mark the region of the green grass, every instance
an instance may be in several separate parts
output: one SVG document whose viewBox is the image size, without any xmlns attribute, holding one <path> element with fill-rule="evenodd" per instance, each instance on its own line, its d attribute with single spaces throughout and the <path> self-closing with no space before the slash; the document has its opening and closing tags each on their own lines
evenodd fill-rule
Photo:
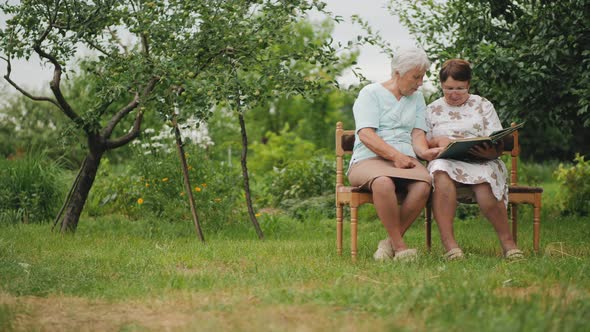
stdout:
<svg viewBox="0 0 590 332">
<path fill-rule="evenodd" d="M 432 253 L 425 252 L 423 225 L 420 219 L 406 235 L 409 244 L 422 251 L 418 262 L 402 264 L 374 262 L 371 257 L 377 243 L 385 235 L 370 205 L 361 210 L 358 263 L 352 263 L 347 250 L 341 258 L 335 251 L 334 220 L 310 220 L 300 222 L 280 217 L 263 216 L 261 222 L 268 238 L 258 241 L 248 222 L 237 222 L 218 234 L 206 234 L 208 243 L 198 242 L 191 224 L 160 222 L 156 220 L 131 221 L 115 216 L 82 220 L 74 237 L 50 233 L 47 223 L 0 227 L 0 330 L 76 330 L 80 329 L 115 330 L 259 330 L 307 329 L 312 330 L 435 330 L 527 331 L 536 330 L 577 331 L 590 330 L 586 320 L 590 315 L 590 255 L 590 218 L 560 217 L 549 209 L 543 210 L 540 254 L 533 254 L 530 208 L 522 208 L 519 243 L 527 255 L 526 261 L 508 262 L 502 259 L 499 245 L 490 225 L 479 218 L 456 222 L 457 238 L 467 254 L 466 261 L 447 263 L 441 259 L 442 250 L 435 230 Z M 345 251 L 350 246 L 345 236 Z"/>
</svg>

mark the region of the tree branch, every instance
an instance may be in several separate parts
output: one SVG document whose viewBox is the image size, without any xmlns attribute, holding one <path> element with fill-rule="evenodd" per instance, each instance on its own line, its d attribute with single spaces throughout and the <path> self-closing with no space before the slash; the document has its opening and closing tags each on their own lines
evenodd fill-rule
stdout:
<svg viewBox="0 0 590 332">
<path fill-rule="evenodd" d="M 144 53 L 145 53 L 146 58 L 149 58 L 150 54 L 150 49 L 148 39 L 146 35 L 142 33 L 141 35 L 141 39 Z"/>
<path fill-rule="evenodd" d="M 143 115 L 143 111 L 139 111 L 135 120 L 132 130 L 125 135 L 118 138 L 114 140 L 106 140 L 105 146 L 107 150 L 115 149 L 119 147 L 123 146 L 127 144 L 139 136 Z"/>
<path fill-rule="evenodd" d="M 109 100 L 101 104 L 98 108 L 98 113 L 99 117 L 103 117 L 102 116 L 106 111 L 108 108 L 113 102 L 113 100 Z"/>
<path fill-rule="evenodd" d="M 7 73 L 3 76 L 6 81 L 18 91 L 25 96 L 30 99 L 36 101 L 45 101 L 50 103 L 61 109 L 60 105 L 54 100 L 48 97 L 38 96 L 34 96 L 30 93 L 25 90 L 17 84 L 10 78 L 11 70 L 11 63 L 9 58 L 0 57 L 2 59 L 6 61 L 7 63 Z"/>
<path fill-rule="evenodd" d="M 116 31 L 114 31 L 109 27 L 106 28 L 111 36 L 123 50 L 125 54 L 127 54 L 129 53 L 128 46 L 124 44 L 116 33 Z"/>
<path fill-rule="evenodd" d="M 155 86 L 159 79 L 159 77 L 153 77 L 147 85 L 141 95 L 136 93 L 132 101 L 127 105 L 117 112 L 111 119 L 107 125 L 103 130 L 101 134 L 104 138 L 109 138 L 117 124 L 128 114 L 136 108 L 139 104 L 141 99 L 143 99 L 152 92 Z"/>
<path fill-rule="evenodd" d="M 116 113 L 111 119 L 107 125 L 103 130 L 101 134 L 104 138 L 109 138 L 117 124 L 128 114 L 139 105 L 139 94 L 136 93 L 132 101 Z"/>
<path fill-rule="evenodd" d="M 64 113 L 68 117 L 77 124 L 82 125 L 83 123 L 82 119 L 79 116 L 72 108 L 66 100 L 61 91 L 60 86 L 62 70 L 61 66 L 58 62 L 56 58 L 43 51 L 39 45 L 39 44 L 33 46 L 33 48 L 39 56 L 48 60 L 54 65 L 54 73 L 52 81 L 50 83 L 50 87 L 61 109 Z"/>
<path fill-rule="evenodd" d="M 111 54 L 110 54 L 99 46 L 87 38 L 83 38 L 84 42 L 86 43 L 92 48 L 105 55 L 106 56 L 111 57 Z"/>
</svg>

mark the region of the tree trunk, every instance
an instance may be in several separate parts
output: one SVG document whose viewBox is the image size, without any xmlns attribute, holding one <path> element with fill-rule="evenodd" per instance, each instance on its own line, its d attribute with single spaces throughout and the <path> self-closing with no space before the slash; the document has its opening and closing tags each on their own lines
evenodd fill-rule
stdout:
<svg viewBox="0 0 590 332">
<path fill-rule="evenodd" d="M 66 203 L 65 208 L 65 212 L 61 224 L 60 230 L 62 233 L 71 232 L 75 232 L 84 206 L 96 176 L 100 162 L 104 152 L 91 152 L 87 156 L 85 162 L 80 171 L 80 175 L 74 185 L 71 197 Z"/>
<path fill-rule="evenodd" d="M 245 193 L 247 206 L 250 219 L 253 224 L 260 239 L 264 239 L 264 236 L 257 220 L 253 209 L 251 196 L 250 192 L 248 171 L 247 164 L 247 152 L 248 144 L 246 132 L 245 122 L 242 113 L 239 113 L 239 119 L 242 137 L 242 147 L 241 162 L 244 184 Z"/>
</svg>

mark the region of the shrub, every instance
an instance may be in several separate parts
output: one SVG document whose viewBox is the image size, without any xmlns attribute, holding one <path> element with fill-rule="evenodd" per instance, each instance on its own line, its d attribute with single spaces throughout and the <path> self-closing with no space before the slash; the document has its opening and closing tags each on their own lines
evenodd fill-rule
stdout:
<svg viewBox="0 0 590 332">
<path fill-rule="evenodd" d="M 275 167 L 267 179 L 267 188 L 265 188 L 266 200 L 273 206 L 281 205 L 281 202 L 285 200 L 299 200 L 317 196 L 321 196 L 327 193 L 333 193 L 335 180 L 335 162 L 332 157 L 329 158 L 316 151 L 315 156 L 305 160 L 292 160 L 285 166 L 281 168 Z"/>
<path fill-rule="evenodd" d="M 524 185 L 536 186 L 546 182 L 551 179 L 553 174 L 558 166 L 558 162 L 554 160 L 550 161 L 544 161 L 543 163 L 533 162 L 520 161 L 518 168 L 518 183 Z M 510 182 L 510 172 L 508 174 L 508 182 Z M 509 170 L 510 170 L 510 164 L 508 161 L 507 165 Z"/>
<path fill-rule="evenodd" d="M 136 149 L 130 163 L 123 167 L 114 167 L 108 162 L 101 165 L 99 176 L 91 194 L 88 213 L 92 215 L 100 215 L 112 213 L 122 213 L 133 219 L 151 216 L 168 221 L 191 221 L 192 219 L 179 158 L 177 152 L 153 151 L 145 156 L 142 150 Z M 186 155 L 193 194 L 196 203 L 198 215 L 203 227 L 216 229 L 241 217 L 245 208 L 239 168 L 229 166 L 223 163 L 208 159 L 206 150 L 193 146 L 186 145 Z"/>
<path fill-rule="evenodd" d="M 310 158 L 315 150 L 315 145 L 311 142 L 301 138 L 294 133 L 289 131 L 289 127 L 287 124 L 279 135 L 271 132 L 267 133 L 267 140 L 265 144 L 258 142 L 254 142 L 251 146 L 252 156 L 248 161 L 249 167 L 253 173 L 264 173 L 272 170 L 277 167 L 282 168 L 289 164 L 292 160 L 306 160 Z"/>
<path fill-rule="evenodd" d="M 584 216 L 590 214 L 590 161 L 586 161 L 580 154 L 576 154 L 574 159 L 575 165 L 567 166 L 560 164 L 558 168 L 555 172 L 555 176 L 560 184 L 559 199 L 560 204 L 564 213 L 570 213 Z"/>
<path fill-rule="evenodd" d="M 301 220 L 309 220 L 328 219 L 336 217 L 335 209 L 335 193 L 303 199 L 287 199 L 281 202 L 279 206 L 286 210 L 291 217 Z"/>
<path fill-rule="evenodd" d="M 0 222 L 41 222 L 50 220 L 55 216 L 65 193 L 65 185 L 59 180 L 62 170 L 55 162 L 47 161 L 43 154 L 27 153 L 23 159 L 10 160 L 0 159 Z"/>
</svg>

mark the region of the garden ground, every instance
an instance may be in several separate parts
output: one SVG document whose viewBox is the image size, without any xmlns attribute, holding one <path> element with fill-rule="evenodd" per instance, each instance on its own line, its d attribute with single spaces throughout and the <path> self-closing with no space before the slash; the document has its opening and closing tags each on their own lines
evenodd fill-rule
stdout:
<svg viewBox="0 0 590 332">
<path fill-rule="evenodd" d="M 442 250 L 435 231 L 433 252 L 425 251 L 423 226 L 420 219 L 407 234 L 409 244 L 420 249 L 422 257 L 416 262 L 403 264 L 375 262 L 370 258 L 377 242 L 384 234 L 371 206 L 363 208 L 359 234 L 359 261 L 352 264 L 347 251 L 341 258 L 335 254 L 335 222 L 331 219 L 298 221 L 261 217 L 268 239 L 259 242 L 248 222 L 236 223 L 232 228 L 208 236 L 206 245 L 198 242 L 190 223 L 172 223 L 153 220 L 129 221 L 123 217 L 84 218 L 75 236 L 52 235 L 47 224 L 0 226 L 0 330 L 90 330 L 94 331 L 193 330 L 423 330 L 447 330 L 516 331 L 545 330 L 576 331 L 589 330 L 587 319 L 590 315 L 589 245 L 590 218 L 556 216 L 544 211 L 540 254 L 532 253 L 532 230 L 528 208 L 521 216 L 520 243 L 527 255 L 525 260 L 509 262 L 502 259 L 500 249 L 490 225 L 478 217 L 457 222 L 456 233 L 468 257 L 464 261 L 448 263 L 441 259 Z"/>
</svg>

